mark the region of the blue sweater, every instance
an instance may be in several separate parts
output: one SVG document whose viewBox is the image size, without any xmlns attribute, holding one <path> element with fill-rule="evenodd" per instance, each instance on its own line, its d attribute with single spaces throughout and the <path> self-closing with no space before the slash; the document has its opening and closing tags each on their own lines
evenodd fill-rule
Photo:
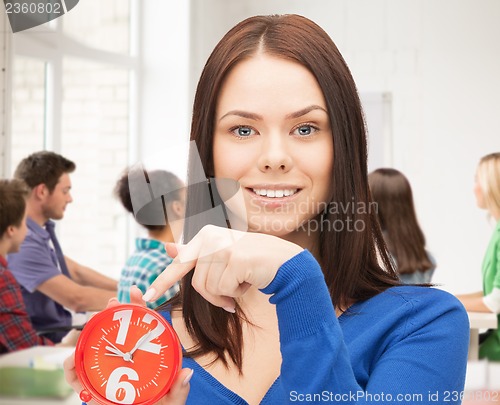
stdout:
<svg viewBox="0 0 500 405">
<path fill-rule="evenodd" d="M 282 265 L 273 281 L 262 292 L 271 295 L 270 302 L 276 305 L 279 327 L 282 359 L 281 374 L 270 388 L 260 404 L 273 405 L 310 402 L 358 404 L 372 403 L 425 404 L 447 403 L 458 404 L 464 386 L 469 336 L 468 317 L 462 305 L 450 294 L 433 288 L 405 286 L 391 288 L 365 301 L 357 303 L 337 319 L 320 266 L 309 252 L 304 251 Z M 187 404 L 247 404 L 247 402 L 221 384 L 192 359 L 184 357 L 183 366 L 195 369 Z M 164 316 L 170 320 L 170 313 L 163 312 Z"/>
</svg>

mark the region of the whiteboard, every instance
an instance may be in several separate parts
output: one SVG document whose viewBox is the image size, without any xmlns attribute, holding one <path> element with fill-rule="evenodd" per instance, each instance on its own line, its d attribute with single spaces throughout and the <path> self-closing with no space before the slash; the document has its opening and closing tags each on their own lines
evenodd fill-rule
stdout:
<svg viewBox="0 0 500 405">
<path fill-rule="evenodd" d="M 367 141 L 368 145 L 368 171 L 370 172 L 381 167 L 392 167 L 393 163 L 392 154 L 392 94 L 388 92 L 360 92 L 360 98 L 364 110 L 368 137 Z"/>
</svg>

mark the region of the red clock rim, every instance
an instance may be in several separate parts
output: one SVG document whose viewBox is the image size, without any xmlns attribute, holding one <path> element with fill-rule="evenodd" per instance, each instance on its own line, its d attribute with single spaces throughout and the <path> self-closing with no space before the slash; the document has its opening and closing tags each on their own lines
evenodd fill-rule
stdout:
<svg viewBox="0 0 500 405">
<path fill-rule="evenodd" d="M 171 374 L 169 380 L 156 396 L 145 401 L 139 402 L 133 404 L 140 405 L 152 405 L 166 395 L 171 387 L 176 376 L 182 365 L 182 350 L 180 342 L 176 333 L 168 321 L 157 312 L 149 308 L 134 304 L 121 304 L 104 310 L 96 314 L 87 322 L 78 339 L 75 349 L 75 370 L 84 390 L 90 391 L 92 399 L 104 405 L 120 405 L 119 403 L 111 401 L 101 395 L 92 385 L 86 374 L 83 364 L 84 353 L 89 333 L 99 322 L 103 318 L 107 316 L 111 312 L 126 309 L 140 310 L 151 314 L 166 327 L 166 331 L 169 339 L 179 350 L 174 351 L 173 368 L 176 372 Z"/>
</svg>

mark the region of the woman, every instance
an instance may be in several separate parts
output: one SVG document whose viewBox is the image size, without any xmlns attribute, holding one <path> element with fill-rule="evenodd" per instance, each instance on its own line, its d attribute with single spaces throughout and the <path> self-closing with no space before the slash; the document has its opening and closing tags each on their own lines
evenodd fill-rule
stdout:
<svg viewBox="0 0 500 405">
<path fill-rule="evenodd" d="M 380 168 L 369 174 L 368 178 L 373 200 L 377 203 L 377 210 L 378 216 L 388 249 L 395 261 L 400 280 L 406 284 L 419 284 L 430 283 L 435 267 L 435 262 L 433 258 L 425 249 L 425 237 L 418 223 L 414 205 L 411 187 L 406 177 L 397 170 L 389 168 Z"/>
<path fill-rule="evenodd" d="M 167 252 L 176 258 L 142 298 L 152 300 L 181 278 L 181 293 L 171 300 L 163 315 L 171 321 L 186 352 L 180 379 L 193 369 L 187 404 L 281 404 L 326 396 L 329 401 L 365 403 L 384 397 L 396 401 L 396 395 L 423 395 L 422 403 L 429 403 L 428 391 L 463 390 L 469 330 L 466 313 L 455 298 L 444 292 L 422 287 L 401 287 L 386 252 L 378 223 L 368 208 L 369 196 L 366 167 L 366 137 L 362 111 L 353 78 L 335 45 L 323 30 L 305 17 L 286 15 L 253 17 L 243 21 L 227 33 L 210 56 L 200 78 L 194 103 L 191 139 L 196 142 L 206 176 L 216 180 L 211 186 L 211 201 L 227 200 L 226 191 L 218 189 L 216 179 L 231 179 L 240 183 L 243 207 L 230 200 L 224 207 L 232 223 L 247 223 L 249 232 L 208 225 L 197 215 L 206 211 L 200 189 L 188 190 L 184 247 L 167 244 Z M 184 403 L 181 394 L 164 399 L 164 404 Z M 70 359 L 66 366 L 68 378 L 77 389 Z M 195 160 L 190 160 L 190 174 L 199 173 Z M 386 269 L 379 266 L 379 256 Z"/>
<path fill-rule="evenodd" d="M 458 296 L 467 310 L 500 314 L 500 153 L 496 152 L 482 157 L 479 163 L 476 174 L 474 192 L 476 199 L 477 206 L 488 211 L 489 215 L 494 219 L 496 226 L 484 257 L 482 266 L 483 286 L 483 291 L 475 293 Z M 500 361 L 500 328 L 495 330 L 490 330 L 483 335 L 480 340 L 479 357 L 495 361 Z"/>
<path fill-rule="evenodd" d="M 135 285 L 144 293 L 151 284 L 173 259 L 167 255 L 164 244 L 176 241 L 182 230 L 185 206 L 184 199 L 184 184 L 178 177 L 171 173 L 163 170 L 156 170 L 147 172 L 141 168 L 126 170 L 116 184 L 114 192 L 126 210 L 134 215 L 136 221 L 146 228 L 148 238 L 140 237 L 136 238 L 136 249 L 128 259 L 121 273 L 118 285 L 118 300 L 123 303 L 130 303 L 130 286 Z M 141 190 L 146 183 L 152 187 L 156 184 L 161 184 L 164 190 L 172 190 L 140 207 L 134 207 L 131 193 L 134 189 Z M 154 302 L 148 303 L 148 307 L 155 308 L 162 304 L 175 295 L 179 286 L 175 284 Z"/>
</svg>

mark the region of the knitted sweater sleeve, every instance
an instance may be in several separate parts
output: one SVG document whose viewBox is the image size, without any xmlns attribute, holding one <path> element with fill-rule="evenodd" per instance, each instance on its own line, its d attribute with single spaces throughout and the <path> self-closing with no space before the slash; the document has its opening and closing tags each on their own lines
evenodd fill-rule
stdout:
<svg viewBox="0 0 500 405">
<path fill-rule="evenodd" d="M 451 295 L 445 295 L 438 310 L 432 305 L 416 308 L 413 301 L 403 305 L 394 322 L 385 315 L 375 322 L 387 322 L 386 330 L 392 337 L 385 347 L 369 347 L 380 343 L 370 340 L 371 332 L 365 333 L 372 325 L 368 325 L 364 316 L 356 327 L 359 331 L 358 343 L 350 346 L 381 353 L 370 360 L 370 364 L 362 367 L 367 376 L 356 375 L 347 346 L 319 265 L 309 251 L 303 251 L 282 265 L 273 281 L 261 291 L 271 295 L 270 300 L 276 307 L 279 325 L 282 362 L 280 378 L 290 403 L 310 400 L 358 404 L 371 403 L 417 403 L 421 404 L 452 403 L 459 404 L 464 384 L 469 330 L 466 313 Z"/>
</svg>

